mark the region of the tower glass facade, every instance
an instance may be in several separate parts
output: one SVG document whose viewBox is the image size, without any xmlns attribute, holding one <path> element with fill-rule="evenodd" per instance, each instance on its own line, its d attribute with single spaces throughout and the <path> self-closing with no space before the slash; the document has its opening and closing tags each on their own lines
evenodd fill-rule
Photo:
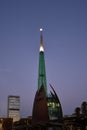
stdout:
<svg viewBox="0 0 87 130">
<path fill-rule="evenodd" d="M 63 115 L 62 112 L 62 108 L 58 97 L 55 91 L 51 85 L 50 86 L 53 92 L 50 91 L 50 96 L 48 96 L 47 89 L 46 74 L 45 64 L 44 53 L 43 41 L 42 32 L 42 28 L 40 31 L 41 35 L 40 33 L 40 47 L 39 58 L 39 62 L 38 77 L 38 93 L 40 90 L 41 86 L 43 86 L 45 91 L 46 97 L 46 101 L 49 115 L 49 119 L 52 120 L 61 119 Z"/>
<path fill-rule="evenodd" d="M 39 64 L 38 77 L 38 91 L 43 84 L 44 88 L 44 89 L 47 97 L 47 89 L 46 76 L 45 64 L 44 55 L 44 50 L 43 43 L 42 30 L 39 32 L 41 32 L 40 39 L 40 46 L 39 59 Z"/>
</svg>

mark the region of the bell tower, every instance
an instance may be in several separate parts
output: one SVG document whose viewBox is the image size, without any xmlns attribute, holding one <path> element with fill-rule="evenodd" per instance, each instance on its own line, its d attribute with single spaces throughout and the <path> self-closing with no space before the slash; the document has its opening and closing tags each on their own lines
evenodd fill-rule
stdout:
<svg viewBox="0 0 87 130">
<path fill-rule="evenodd" d="M 43 39 L 43 35 L 42 34 L 43 30 L 41 27 L 40 32 L 40 44 L 39 57 L 39 63 L 38 76 L 38 91 L 43 84 L 43 86 L 47 97 L 47 88 L 46 75 L 45 62 L 44 56 L 44 52 Z"/>
</svg>

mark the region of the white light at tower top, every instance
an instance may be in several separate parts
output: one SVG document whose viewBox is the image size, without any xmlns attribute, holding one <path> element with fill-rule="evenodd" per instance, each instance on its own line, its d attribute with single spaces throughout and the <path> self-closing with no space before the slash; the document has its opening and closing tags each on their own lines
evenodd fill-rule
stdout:
<svg viewBox="0 0 87 130">
<path fill-rule="evenodd" d="M 44 52 L 43 42 L 42 33 L 43 29 L 41 27 L 40 30 L 41 33 L 40 38 L 40 52 Z"/>
<path fill-rule="evenodd" d="M 42 27 L 41 29 L 40 27 L 40 31 L 43 31 Z"/>
<path fill-rule="evenodd" d="M 44 49 L 42 45 L 40 47 L 40 52 L 44 52 Z"/>
</svg>

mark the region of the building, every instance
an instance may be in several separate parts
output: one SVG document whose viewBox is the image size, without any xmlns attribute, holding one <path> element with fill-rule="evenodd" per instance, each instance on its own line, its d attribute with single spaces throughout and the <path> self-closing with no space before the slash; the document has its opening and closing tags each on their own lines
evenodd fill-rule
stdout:
<svg viewBox="0 0 87 130">
<path fill-rule="evenodd" d="M 51 92 L 50 90 L 50 94 L 47 98 L 47 103 L 49 114 L 49 119 L 52 120 L 61 120 L 63 117 L 62 107 L 59 99 L 53 87 L 50 85 L 50 86 L 52 90 Z"/>
<path fill-rule="evenodd" d="M 81 107 L 77 107 L 76 106 L 75 111 L 72 115 L 64 116 L 64 118 L 63 118 L 66 130 L 87 130 L 87 102 L 85 101 L 83 101 L 81 105 Z"/>
<path fill-rule="evenodd" d="M 46 96 L 48 95 L 47 92 L 47 87 L 46 74 L 45 64 L 44 55 L 44 51 L 43 42 L 42 29 L 40 29 L 41 34 L 40 35 L 40 44 L 39 57 L 39 64 L 38 77 L 38 91 L 43 84 L 45 90 Z"/>
<path fill-rule="evenodd" d="M 64 126 L 65 130 L 87 130 L 87 117 L 85 117 L 85 116 L 81 114 L 81 115 L 78 116 L 76 115 L 65 116 L 63 119 L 64 121 Z"/>
<path fill-rule="evenodd" d="M 0 118 L 0 130 L 12 130 L 13 124 L 13 119 L 11 118 Z"/>
<path fill-rule="evenodd" d="M 13 118 L 13 122 L 18 121 L 20 118 L 20 97 L 18 96 L 8 96 L 8 116 L 9 118 Z"/>
<path fill-rule="evenodd" d="M 33 109 L 32 118 L 32 125 L 34 125 L 41 122 L 41 123 L 48 122 L 49 118 L 48 110 L 46 98 L 45 90 L 43 85 L 42 85 L 39 90 L 40 91 L 37 90 L 34 101 Z"/>
<path fill-rule="evenodd" d="M 45 60 L 44 55 L 44 51 L 43 40 L 42 29 L 40 29 L 40 43 L 39 58 L 39 63 L 38 78 L 38 87 L 35 97 L 33 106 L 32 121 L 35 122 L 43 121 L 43 120 L 45 121 L 50 120 L 54 121 L 53 120 L 61 119 L 63 116 L 62 112 L 62 108 L 58 97 L 53 87 L 50 84 L 52 91 L 50 91 L 50 96 L 47 95 L 49 95 L 47 91 L 47 86 L 46 75 Z M 44 113 L 46 114 L 43 114 Z"/>
<path fill-rule="evenodd" d="M 83 115 L 87 116 L 87 102 L 85 100 L 83 103 L 82 101 L 81 110 Z"/>
</svg>

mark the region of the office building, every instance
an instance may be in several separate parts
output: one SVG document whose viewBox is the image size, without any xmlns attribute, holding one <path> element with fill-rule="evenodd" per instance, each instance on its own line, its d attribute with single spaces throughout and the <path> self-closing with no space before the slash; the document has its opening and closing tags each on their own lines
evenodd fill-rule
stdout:
<svg viewBox="0 0 87 130">
<path fill-rule="evenodd" d="M 8 116 L 9 118 L 13 118 L 13 122 L 18 121 L 20 118 L 20 97 L 18 96 L 8 96 Z"/>
</svg>

